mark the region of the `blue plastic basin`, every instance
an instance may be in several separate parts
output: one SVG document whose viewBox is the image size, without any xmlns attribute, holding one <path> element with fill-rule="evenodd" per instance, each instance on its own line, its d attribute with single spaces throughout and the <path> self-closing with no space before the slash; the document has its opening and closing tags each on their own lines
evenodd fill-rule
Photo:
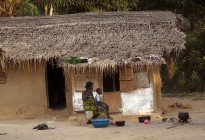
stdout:
<svg viewBox="0 0 205 140">
<path fill-rule="evenodd" d="M 94 119 L 96 120 L 91 120 L 94 127 L 99 128 L 103 127 L 107 127 L 109 123 L 109 119 Z"/>
</svg>

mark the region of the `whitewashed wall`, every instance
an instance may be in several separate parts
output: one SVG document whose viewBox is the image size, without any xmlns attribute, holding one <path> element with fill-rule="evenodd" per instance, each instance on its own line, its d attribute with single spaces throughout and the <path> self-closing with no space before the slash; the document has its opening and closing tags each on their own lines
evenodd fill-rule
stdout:
<svg viewBox="0 0 205 140">
<path fill-rule="evenodd" d="M 122 105 L 122 110 L 124 115 L 140 114 L 149 113 L 153 112 L 153 92 L 151 88 L 141 88 L 143 89 L 139 89 L 129 92 L 123 92 L 121 93 Z M 73 97 L 73 103 L 74 111 L 80 111 L 84 110 L 83 107 L 82 96 L 82 92 L 74 92 Z M 94 93 L 94 97 L 96 95 L 95 91 Z"/>
<path fill-rule="evenodd" d="M 129 92 L 123 92 L 121 93 L 122 105 L 122 110 L 124 115 L 141 114 L 149 113 L 153 112 L 153 92 L 151 88 L 141 88 L 143 89 L 139 89 Z"/>
</svg>

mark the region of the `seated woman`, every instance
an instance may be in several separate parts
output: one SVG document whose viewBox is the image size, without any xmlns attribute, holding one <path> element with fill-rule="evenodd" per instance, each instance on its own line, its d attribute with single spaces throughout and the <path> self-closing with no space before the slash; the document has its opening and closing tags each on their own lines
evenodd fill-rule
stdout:
<svg viewBox="0 0 205 140">
<path fill-rule="evenodd" d="M 89 82 L 91 81 L 87 82 L 85 88 L 86 88 L 85 92 L 84 90 L 82 94 L 83 106 L 85 111 L 93 111 L 93 115 L 92 119 L 96 119 L 100 116 L 105 116 L 107 114 L 105 109 L 99 107 L 96 103 L 94 99 L 93 92 L 93 82 Z"/>
<path fill-rule="evenodd" d="M 102 96 L 101 98 L 102 94 L 102 89 L 101 88 L 97 88 L 96 91 L 97 93 L 95 97 L 95 101 L 99 107 L 101 107 L 106 110 L 107 119 L 108 118 L 110 118 L 109 113 L 109 106 L 105 103 L 102 101 Z"/>
<path fill-rule="evenodd" d="M 94 100 L 93 91 L 93 82 L 89 82 L 91 81 L 87 82 L 85 87 L 86 89 L 82 94 L 83 106 L 85 111 L 93 111 L 93 119 L 97 118 L 99 116 L 97 106 Z"/>
</svg>

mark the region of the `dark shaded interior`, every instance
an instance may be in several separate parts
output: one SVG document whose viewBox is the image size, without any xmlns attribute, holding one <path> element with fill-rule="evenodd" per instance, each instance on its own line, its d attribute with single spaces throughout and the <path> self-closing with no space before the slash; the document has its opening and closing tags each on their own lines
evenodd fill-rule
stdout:
<svg viewBox="0 0 205 140">
<path fill-rule="evenodd" d="M 119 77 L 119 73 L 114 73 L 116 74 L 110 75 L 103 74 L 103 88 L 104 92 L 106 92 L 119 91 L 120 89 Z"/>
<path fill-rule="evenodd" d="M 47 87 L 48 103 L 49 101 L 48 107 L 51 108 L 56 109 L 61 108 L 65 108 L 66 106 L 65 88 L 65 78 L 63 73 L 63 69 L 61 67 L 57 67 L 56 63 L 53 64 L 47 63 Z"/>
</svg>

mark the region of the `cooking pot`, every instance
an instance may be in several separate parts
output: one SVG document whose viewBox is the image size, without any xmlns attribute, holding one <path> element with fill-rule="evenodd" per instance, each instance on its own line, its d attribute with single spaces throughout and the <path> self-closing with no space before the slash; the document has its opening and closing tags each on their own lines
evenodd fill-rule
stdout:
<svg viewBox="0 0 205 140">
<path fill-rule="evenodd" d="M 189 113 L 187 112 L 179 112 L 178 115 L 178 119 L 179 117 L 180 121 L 184 123 L 185 121 L 186 123 L 189 118 Z"/>
</svg>

